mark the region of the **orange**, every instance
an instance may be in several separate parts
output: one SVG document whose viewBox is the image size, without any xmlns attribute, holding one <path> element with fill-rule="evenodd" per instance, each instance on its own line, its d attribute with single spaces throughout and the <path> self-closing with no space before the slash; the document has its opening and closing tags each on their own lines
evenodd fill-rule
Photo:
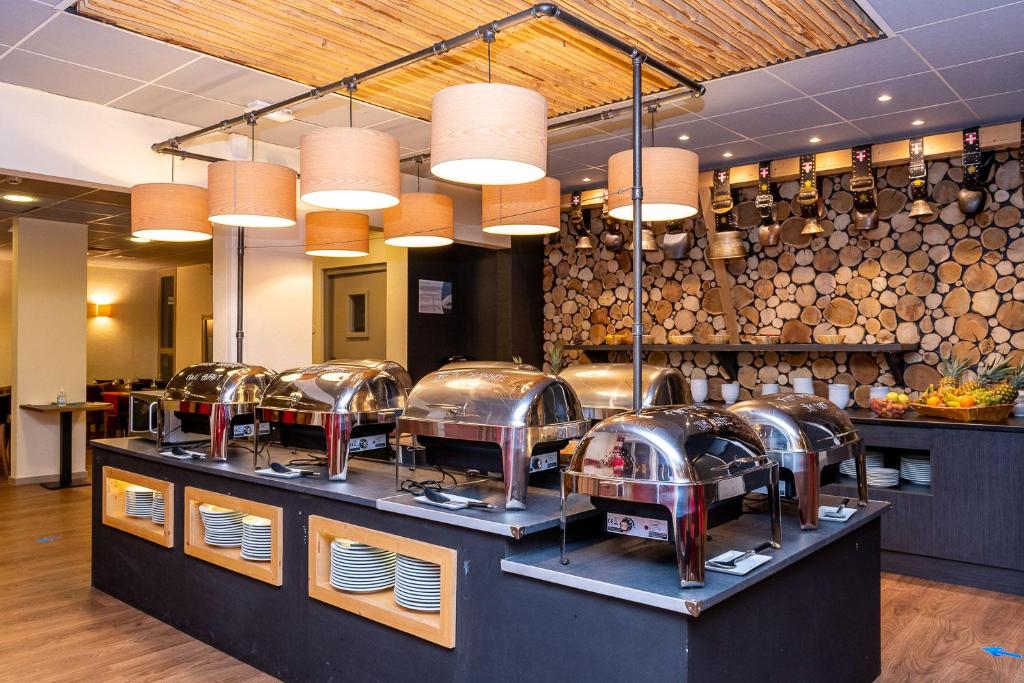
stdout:
<svg viewBox="0 0 1024 683">
<path fill-rule="evenodd" d="M 970 408 L 976 406 L 976 401 L 973 397 L 969 396 L 965 396 L 960 399 L 960 407 L 966 408 Z"/>
<path fill-rule="evenodd" d="M 941 403 L 941 399 L 937 396 L 929 396 L 926 401 L 927 406 L 939 406 Z"/>
</svg>

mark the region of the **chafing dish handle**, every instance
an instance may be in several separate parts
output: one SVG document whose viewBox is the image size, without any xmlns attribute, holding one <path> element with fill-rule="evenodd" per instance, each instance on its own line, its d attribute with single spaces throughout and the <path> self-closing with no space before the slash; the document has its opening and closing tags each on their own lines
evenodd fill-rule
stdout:
<svg viewBox="0 0 1024 683">
<path fill-rule="evenodd" d="M 733 466 L 740 464 L 762 464 L 767 457 L 758 455 L 752 455 L 747 457 L 734 459 L 727 463 L 713 467 L 712 470 L 723 470 L 730 471 Z"/>
</svg>

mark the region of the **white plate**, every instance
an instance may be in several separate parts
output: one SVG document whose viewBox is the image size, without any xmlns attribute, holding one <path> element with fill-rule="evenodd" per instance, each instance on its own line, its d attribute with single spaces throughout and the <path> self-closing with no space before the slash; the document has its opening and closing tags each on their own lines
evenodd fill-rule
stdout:
<svg viewBox="0 0 1024 683">
<path fill-rule="evenodd" d="M 210 540 L 206 540 L 204 544 L 217 547 L 236 548 L 240 547 L 240 543 L 220 542 L 215 542 Z"/>
</svg>

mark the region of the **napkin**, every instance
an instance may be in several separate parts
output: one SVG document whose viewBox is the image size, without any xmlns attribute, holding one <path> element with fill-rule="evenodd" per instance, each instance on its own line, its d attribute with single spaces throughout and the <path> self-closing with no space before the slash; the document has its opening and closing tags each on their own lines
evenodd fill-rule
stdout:
<svg viewBox="0 0 1024 683">
<path fill-rule="evenodd" d="M 268 467 L 262 469 L 256 470 L 255 473 L 260 475 L 269 476 L 287 479 L 296 478 L 302 476 L 301 471 L 293 468 L 289 468 L 289 472 L 285 473 L 275 471 Z"/>
<path fill-rule="evenodd" d="M 836 513 L 836 506 L 820 506 L 818 512 L 819 520 L 841 523 L 844 523 L 858 510 L 854 507 L 845 507 L 838 513 Z"/>
<path fill-rule="evenodd" d="M 707 570 L 741 576 L 746 574 L 758 567 L 771 560 L 771 557 L 766 555 L 753 555 L 737 563 L 736 567 L 725 567 L 711 564 L 711 561 L 726 562 L 743 554 L 746 551 L 734 550 L 730 550 L 713 558 L 704 564 Z"/>
</svg>

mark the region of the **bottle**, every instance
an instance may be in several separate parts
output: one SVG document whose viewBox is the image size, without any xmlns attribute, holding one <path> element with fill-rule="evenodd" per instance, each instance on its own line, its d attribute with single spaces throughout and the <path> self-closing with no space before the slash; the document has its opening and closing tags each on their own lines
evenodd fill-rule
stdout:
<svg viewBox="0 0 1024 683">
<path fill-rule="evenodd" d="M 63 388 L 60 388 L 57 394 L 57 406 L 67 406 L 67 397 L 65 392 Z"/>
</svg>

